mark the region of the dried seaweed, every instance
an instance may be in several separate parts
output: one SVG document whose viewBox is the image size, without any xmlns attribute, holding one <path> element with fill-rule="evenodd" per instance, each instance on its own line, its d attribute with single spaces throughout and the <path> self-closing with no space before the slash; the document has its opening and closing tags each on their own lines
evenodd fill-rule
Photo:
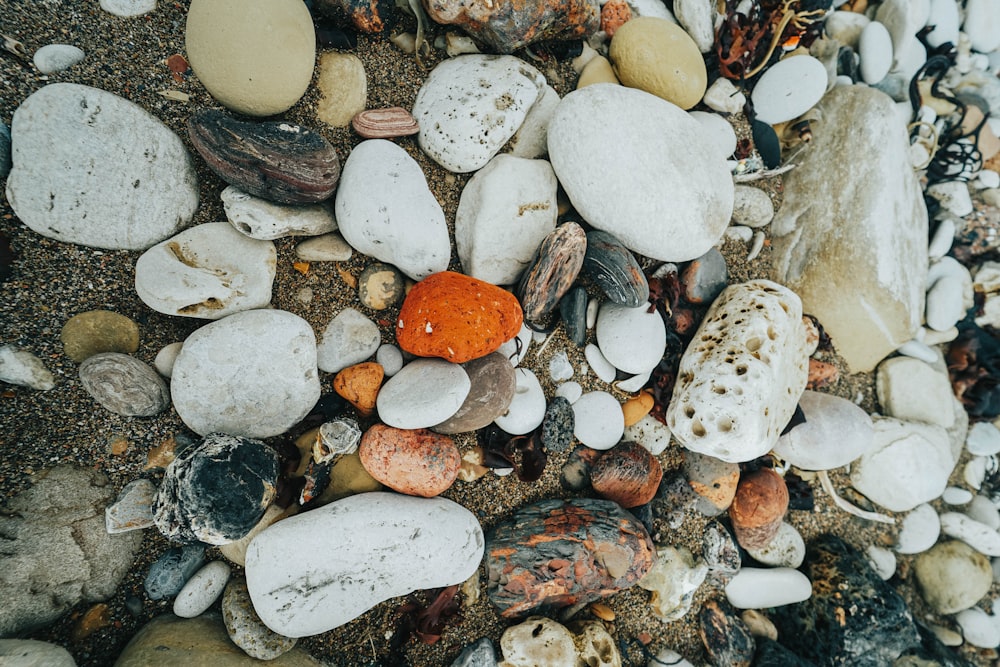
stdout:
<svg viewBox="0 0 1000 667">
<path fill-rule="evenodd" d="M 947 358 L 948 368 L 955 394 L 962 402 L 971 419 L 975 421 L 991 420 L 1000 415 L 1000 341 L 984 329 L 966 324 L 949 348 Z"/>
</svg>

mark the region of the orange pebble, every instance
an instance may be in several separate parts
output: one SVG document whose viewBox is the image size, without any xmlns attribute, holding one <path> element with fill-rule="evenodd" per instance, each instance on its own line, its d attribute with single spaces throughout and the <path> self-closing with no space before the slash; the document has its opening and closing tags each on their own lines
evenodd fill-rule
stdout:
<svg viewBox="0 0 1000 667">
<path fill-rule="evenodd" d="M 342 369 L 334 378 L 333 385 L 335 392 L 349 402 L 364 416 L 370 416 L 374 411 L 376 404 L 376 398 L 384 377 L 384 368 L 376 362 L 365 362 Z"/>
<path fill-rule="evenodd" d="M 632 18 L 631 10 L 628 4 L 623 0 L 610 0 L 601 8 L 600 27 L 611 39 L 619 27 Z"/>
<path fill-rule="evenodd" d="M 641 420 L 650 412 L 654 405 L 654 399 L 652 393 L 647 390 L 644 390 L 636 396 L 628 399 L 622 406 L 625 427 L 633 425 L 637 423 Z"/>
<path fill-rule="evenodd" d="M 767 545 L 776 534 L 787 511 L 789 502 L 789 495 L 784 479 L 773 470 L 766 468 L 762 468 L 741 478 L 732 504 L 729 509 L 729 514 L 737 541 L 746 549 L 758 549 Z"/>
<path fill-rule="evenodd" d="M 303 275 L 307 275 L 310 268 L 310 262 L 294 262 L 293 267 L 296 271 Z"/>
<path fill-rule="evenodd" d="M 810 358 L 809 363 L 807 384 L 806 388 L 810 390 L 815 390 L 829 385 L 835 382 L 839 379 L 839 371 L 833 364 Z"/>
<path fill-rule="evenodd" d="M 426 429 L 399 429 L 376 423 L 362 437 L 358 452 L 361 463 L 369 474 L 377 481 L 401 493 L 424 497 L 433 497 L 448 489 L 456 479 L 461 465 L 461 455 L 452 438 Z"/>
</svg>

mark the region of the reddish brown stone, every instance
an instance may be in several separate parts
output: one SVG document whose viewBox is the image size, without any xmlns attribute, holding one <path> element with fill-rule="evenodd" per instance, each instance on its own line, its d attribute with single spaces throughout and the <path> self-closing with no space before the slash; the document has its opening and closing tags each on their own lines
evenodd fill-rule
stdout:
<svg viewBox="0 0 1000 667">
<path fill-rule="evenodd" d="M 519 332 L 522 322 L 521 306 L 513 295 L 496 286 L 463 274 L 447 271 L 429 276 L 415 285 L 406 297 L 401 308 L 396 329 L 397 342 L 402 349 L 414 355 L 426 357 L 440 357 L 454 363 L 461 363 L 482 357 L 493 352 Z"/>
<path fill-rule="evenodd" d="M 322 14 L 339 20 L 341 13 L 347 16 L 358 31 L 368 33 L 381 33 L 394 22 L 394 3 L 390 0 L 318 0 L 317 9 Z"/>
<path fill-rule="evenodd" d="M 815 390 L 829 385 L 835 382 L 839 379 L 839 371 L 835 365 L 815 359 L 811 358 L 809 360 L 808 376 L 806 389 Z"/>
<path fill-rule="evenodd" d="M 746 549 L 760 549 L 767 545 L 776 534 L 787 511 L 789 500 L 788 490 L 783 478 L 771 469 L 763 468 L 741 478 L 729 512 L 736 539 Z"/>
<path fill-rule="evenodd" d="M 663 470 L 658 460 L 647 450 L 635 442 L 623 442 L 603 454 L 593 467 L 591 473 L 591 485 L 599 495 L 620 504 L 623 508 L 633 508 L 650 502 L 656 494 L 663 475 Z"/>
<path fill-rule="evenodd" d="M 377 481 L 401 493 L 425 497 L 433 497 L 448 489 L 457 477 L 461 462 L 460 452 L 451 437 L 424 429 L 399 429 L 379 424 L 370 428 L 362 437 L 358 452 L 364 469 Z"/>
<path fill-rule="evenodd" d="M 413 117 L 407 109 L 400 107 L 388 107 L 390 108 L 372 109 L 364 110 L 355 115 L 352 120 L 352 127 L 359 135 L 365 138 L 392 138 L 416 134 L 419 130 L 418 122 Z"/>
<path fill-rule="evenodd" d="M 568 222 L 559 226 L 542 241 L 531 262 L 523 274 L 517 289 L 517 294 L 523 309 L 524 319 L 530 324 L 539 324 L 556 306 L 561 298 L 570 288 L 583 267 L 587 246 L 587 236 L 582 227 L 574 222 Z"/>
<path fill-rule="evenodd" d="M 600 19 L 600 29 L 606 33 L 608 38 L 612 38 L 619 27 L 632 18 L 631 10 L 627 2 L 623 0 L 610 0 L 604 4 L 601 10 Z"/>
<path fill-rule="evenodd" d="M 375 409 L 377 395 L 384 377 L 384 368 L 376 362 L 365 362 L 342 369 L 334 378 L 333 385 L 335 392 L 353 405 L 363 417 L 372 415 Z"/>
</svg>

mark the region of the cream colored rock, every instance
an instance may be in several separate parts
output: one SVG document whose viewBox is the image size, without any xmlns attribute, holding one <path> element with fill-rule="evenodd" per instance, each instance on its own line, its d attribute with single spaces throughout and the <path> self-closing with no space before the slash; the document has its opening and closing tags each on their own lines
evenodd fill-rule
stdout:
<svg viewBox="0 0 1000 667">
<path fill-rule="evenodd" d="M 793 413 L 806 384 L 808 372 L 808 358 L 805 329 L 801 326 L 802 307 L 799 298 L 787 288 L 765 279 L 728 286 L 712 305 L 681 360 L 674 392 L 666 414 L 668 426 L 676 439 L 688 449 L 729 462 L 749 461 L 770 451 Z"/>
<path fill-rule="evenodd" d="M 597 83 L 609 83 L 616 84 L 620 83 L 618 78 L 608 59 L 601 56 L 594 56 L 587 64 L 580 73 L 576 88 L 579 89 Z"/>
<path fill-rule="evenodd" d="M 282 205 L 252 196 L 230 185 L 221 194 L 226 216 L 235 229 L 250 238 L 262 240 L 271 240 L 288 236 L 317 236 L 334 231 L 337 227 L 331 204 L 326 202 L 310 205 Z"/>
<path fill-rule="evenodd" d="M 653 567 L 637 584 L 641 588 L 652 592 L 650 603 L 653 612 L 657 617 L 666 622 L 676 621 L 686 615 L 691 608 L 695 593 L 704 581 L 708 573 L 708 566 L 702 562 L 696 564 L 690 551 L 683 547 L 657 546 L 657 560 Z"/>
<path fill-rule="evenodd" d="M 311 80 L 316 53 L 315 34 L 310 13 L 301 0 L 192 0 L 188 12 L 185 37 L 186 52 L 189 63 L 203 85 L 216 100 L 234 111 L 253 116 L 269 116 L 283 112 L 295 104 L 305 92 Z"/>
<path fill-rule="evenodd" d="M 689 109 L 699 102 L 706 91 L 707 73 L 703 58 L 696 43 L 682 28 L 664 19 L 649 17 L 639 17 L 626 22 L 615 34 L 610 46 L 609 55 L 619 80 L 623 85 L 641 89 L 658 96 L 684 109 Z"/>
<path fill-rule="evenodd" d="M 535 616 L 509 628 L 501 636 L 500 645 L 504 660 L 500 663 L 500 667 L 537 667 L 541 665 L 548 667 L 577 667 L 577 654 L 573 635 L 566 627 L 551 619 Z"/>
<path fill-rule="evenodd" d="M 622 667 L 622 658 L 615 641 L 603 623 L 599 621 L 583 621 L 572 625 L 576 631 L 574 638 L 578 656 L 578 665 L 584 665 L 588 667 Z"/>
<path fill-rule="evenodd" d="M 319 73 L 317 83 L 321 96 L 317 106 L 317 116 L 319 120 L 335 127 L 345 127 L 349 125 L 353 117 L 366 108 L 367 92 L 367 78 L 363 63 L 356 55 L 332 51 L 324 53 L 319 57 Z"/>
</svg>

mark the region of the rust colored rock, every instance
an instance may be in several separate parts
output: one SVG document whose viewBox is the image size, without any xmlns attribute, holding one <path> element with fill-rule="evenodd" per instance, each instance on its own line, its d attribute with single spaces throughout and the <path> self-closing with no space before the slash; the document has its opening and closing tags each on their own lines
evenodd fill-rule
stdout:
<svg viewBox="0 0 1000 667">
<path fill-rule="evenodd" d="M 377 395 L 384 378 L 384 368 L 376 362 L 364 362 L 346 368 L 337 373 L 333 381 L 334 391 L 354 406 L 360 414 L 366 417 L 372 415 L 375 409 Z"/>
<path fill-rule="evenodd" d="M 710 456 L 688 450 L 684 452 L 684 473 L 690 486 L 698 496 L 697 509 L 707 516 L 717 516 L 726 510 L 732 503 L 740 477 L 740 470 L 737 464 L 725 462 Z"/>
<path fill-rule="evenodd" d="M 839 371 L 835 365 L 815 359 L 811 358 L 809 360 L 808 376 L 806 389 L 811 390 L 817 390 L 839 381 Z"/>
<path fill-rule="evenodd" d="M 527 0 L 519 2 L 494 2 L 490 0 L 422 0 L 430 18 L 439 24 L 456 25 L 473 37 L 500 53 L 508 54 L 526 45 L 545 40 L 568 40 L 585 38 L 597 31 L 600 25 L 600 10 L 597 0 Z"/>
<path fill-rule="evenodd" d="M 250 123 L 238 121 L 218 110 L 205 109 L 197 112 L 188 119 L 188 130 L 192 143 L 212 171 L 226 182 L 252 195 L 280 204 L 310 204 L 328 199 L 335 191 L 340 174 L 339 158 L 333 146 L 319 133 L 298 125 L 274 121 Z"/>
<path fill-rule="evenodd" d="M 632 18 L 631 10 L 627 2 L 623 0 L 610 0 L 605 3 L 601 9 L 600 20 L 600 29 L 606 33 L 609 39 L 612 38 L 619 27 Z"/>
<path fill-rule="evenodd" d="M 391 107 L 379 109 L 370 109 L 357 113 L 352 120 L 352 126 L 356 133 L 365 138 L 392 138 L 416 134 L 419 130 L 418 123 L 408 110 L 402 107 Z"/>
<path fill-rule="evenodd" d="M 663 475 L 663 470 L 658 460 L 647 450 L 635 442 L 623 442 L 603 454 L 593 467 L 591 473 L 591 484 L 595 491 L 600 495 L 619 504 L 627 509 L 639 506 L 650 502 L 656 494 Z"/>
<path fill-rule="evenodd" d="M 461 463 L 460 452 L 451 437 L 424 429 L 398 429 L 381 424 L 377 424 L 369 429 L 362 437 L 358 452 L 362 464 L 367 472 L 377 481 L 401 493 L 414 496 L 433 497 L 448 489 L 456 479 Z"/>
<path fill-rule="evenodd" d="M 394 3 L 390 0 L 317 0 L 317 10 L 322 14 L 337 19 L 344 15 L 348 17 L 353 25 L 358 31 L 368 33 L 381 33 L 393 24 L 394 16 Z"/>
<path fill-rule="evenodd" d="M 522 307 L 525 320 L 530 324 L 539 325 L 542 321 L 556 306 L 561 298 L 569 289 L 582 269 L 587 247 L 587 235 L 581 226 L 574 222 L 568 222 L 559 226 L 542 241 L 531 262 L 523 274 L 517 289 L 517 295 Z"/>
<path fill-rule="evenodd" d="M 497 526 L 487 537 L 486 560 L 488 596 L 504 618 L 524 616 L 541 607 L 564 607 L 581 603 L 586 604 L 632 586 L 650 570 L 656 558 L 653 542 L 640 522 L 613 501 L 580 498 L 571 500 L 549 499 L 527 506 L 516 512 L 512 519 Z"/>
<path fill-rule="evenodd" d="M 521 306 L 513 295 L 494 285 L 454 272 L 446 271 L 429 276 L 416 284 L 405 298 L 397 321 L 396 334 L 398 344 L 405 351 L 418 356 L 442 358 L 454 363 L 461 363 L 490 354 L 517 334 L 522 324 Z"/>
<path fill-rule="evenodd" d="M 788 509 L 789 497 L 788 490 L 783 478 L 771 469 L 763 468 L 741 478 L 732 504 L 729 509 L 729 514 L 737 541 L 746 549 L 760 549 L 767 545 L 776 534 Z"/>
</svg>

